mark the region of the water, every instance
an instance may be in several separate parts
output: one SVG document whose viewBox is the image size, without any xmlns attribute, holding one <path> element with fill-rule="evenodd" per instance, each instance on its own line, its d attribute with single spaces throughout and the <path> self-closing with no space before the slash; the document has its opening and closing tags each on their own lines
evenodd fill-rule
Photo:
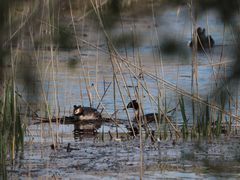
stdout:
<svg viewBox="0 0 240 180">
<path fill-rule="evenodd" d="M 140 157 L 139 139 L 125 140 L 120 142 L 114 141 L 107 141 L 103 142 L 98 139 L 85 138 L 80 141 L 74 142 L 66 137 L 63 138 L 71 143 L 72 152 L 66 152 L 67 141 L 63 141 L 60 146 L 56 151 L 52 150 L 47 142 L 42 144 L 34 142 L 31 145 L 27 144 L 25 148 L 23 159 L 15 164 L 15 167 L 10 171 L 15 172 L 23 179 L 28 176 L 34 179 L 38 177 L 46 178 L 47 177 L 75 178 L 79 179 L 100 177 L 104 179 L 139 179 Z M 152 144 L 148 138 L 145 142 L 143 150 L 144 154 L 144 178 L 151 179 L 178 178 L 183 179 L 187 178 L 192 179 L 213 179 L 218 178 L 222 179 L 229 178 L 237 179 L 240 175 L 239 172 L 240 168 L 239 163 L 239 143 L 238 138 L 230 138 L 223 137 L 218 140 L 213 140 L 214 142 L 205 141 L 197 142 L 178 140 L 174 146 L 171 139 Z"/>
<path fill-rule="evenodd" d="M 49 51 L 40 52 L 44 54 L 39 59 L 39 67 L 43 81 L 39 78 L 36 84 L 39 89 L 39 98 L 30 98 L 36 110 L 44 107 L 45 95 L 53 116 L 68 116 L 72 114 L 73 105 L 89 106 L 91 101 L 93 106 L 97 107 L 108 85 L 111 85 L 101 102 L 102 106 L 98 109 L 104 109 L 102 114 L 114 114 L 116 104 L 117 118 L 128 120 L 121 96 L 122 95 L 126 104 L 130 101 L 130 97 L 135 100 L 136 86 L 141 82 L 138 91 L 141 97 L 145 113 L 158 112 L 157 103 L 158 96 L 161 92 L 161 108 L 174 109 L 178 101 L 178 94 L 164 87 L 160 82 L 160 89 L 156 80 L 144 74 L 144 79 L 138 81 L 129 70 L 127 65 L 121 62 L 121 72 L 116 71 L 116 76 L 118 80 L 121 93 L 113 88 L 113 70 L 109 55 L 105 53 L 106 44 L 92 28 L 86 37 L 92 44 L 101 44 L 102 51 L 85 45 L 81 50 L 81 59 L 77 50 L 62 51 L 54 52 L 52 59 Z M 116 126 L 109 124 L 104 124 L 99 130 L 98 137 L 74 136 L 74 125 L 58 125 L 53 123 L 52 128 L 47 124 L 29 125 L 25 140 L 25 147 L 22 159 L 16 162 L 16 166 L 9 170 L 11 179 L 23 179 L 30 177 L 34 179 L 41 178 L 86 179 L 139 179 L 140 159 L 140 149 L 139 138 L 127 140 L 125 136 L 116 138 Z M 133 31 L 140 35 L 142 44 L 135 48 L 128 48 L 127 52 L 122 48 L 117 49 L 121 56 L 125 57 L 132 65 L 139 65 L 138 59 L 141 59 L 141 66 L 145 72 L 152 73 L 186 91 L 191 93 L 191 78 L 192 74 L 191 59 L 191 50 L 187 47 L 187 43 L 191 38 L 191 28 L 190 19 L 186 14 L 188 10 L 184 7 L 178 9 L 170 9 L 156 17 L 155 23 L 150 15 L 137 20 L 123 15 L 124 31 L 129 32 Z M 240 178 L 239 150 L 240 145 L 238 139 L 222 136 L 219 140 L 211 139 L 200 142 L 177 140 L 176 145 L 172 144 L 176 137 L 158 142 L 152 143 L 149 138 L 145 141 L 143 150 L 144 164 L 144 179 L 164 179 L 168 178 L 181 179 L 225 179 L 230 178 L 235 179 Z M 208 14 L 201 17 L 197 24 L 206 28 L 206 18 L 209 25 L 209 31 L 217 45 L 208 53 L 198 52 L 198 83 L 200 97 L 205 98 L 212 89 L 212 85 L 214 81 L 213 72 L 218 72 L 218 66 L 211 67 L 211 64 L 220 62 L 221 45 L 225 44 L 221 61 L 226 63 L 228 72 L 233 60 L 231 49 L 232 42 L 231 29 L 226 28 L 223 42 L 223 26 L 215 12 L 208 12 Z M 165 36 L 170 36 L 180 42 L 184 50 L 182 56 L 181 52 L 175 56 L 163 54 L 159 55 L 157 51 L 158 45 Z M 55 151 L 50 148 L 52 137 L 56 138 L 60 145 Z M 19 84 L 18 89 L 20 93 L 27 95 L 24 85 Z M 118 24 L 112 32 L 118 34 L 123 30 Z M 180 113 L 174 116 L 177 123 L 182 124 Z M 187 109 L 187 118 L 191 120 L 191 110 L 190 105 Z M 66 152 L 67 143 L 71 143 L 72 151 Z M 109 140 L 108 131 L 113 132 L 113 141 Z M 119 133 L 126 131 L 123 125 L 118 129 Z M 40 116 L 45 116 L 45 111 L 37 111 Z M 129 110 L 130 118 L 134 117 L 133 111 Z M 130 67 L 138 75 L 140 71 Z M 125 76 L 126 82 L 123 81 L 121 74 Z M 71 63 L 75 65 L 70 67 Z"/>
</svg>

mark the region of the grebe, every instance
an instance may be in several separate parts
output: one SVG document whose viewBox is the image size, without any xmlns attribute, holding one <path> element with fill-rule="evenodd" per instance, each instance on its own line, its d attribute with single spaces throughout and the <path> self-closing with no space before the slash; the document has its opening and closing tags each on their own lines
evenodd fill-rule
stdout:
<svg viewBox="0 0 240 180">
<path fill-rule="evenodd" d="M 78 106 L 74 105 L 73 115 L 74 115 L 75 120 L 82 120 L 80 121 L 88 120 L 92 120 L 101 119 L 102 117 L 101 118 L 101 113 L 97 111 L 97 109 L 90 107 L 83 107 L 80 105 Z"/>
<path fill-rule="evenodd" d="M 146 122 L 149 123 L 155 121 L 156 118 L 157 122 L 160 118 L 159 119 L 159 114 L 157 113 L 151 113 L 145 114 L 142 116 L 140 116 L 139 109 L 139 105 L 137 101 L 138 100 L 132 100 L 132 101 L 128 103 L 127 108 L 133 108 L 135 112 L 134 111 L 135 116 L 134 120 L 135 122 L 139 122 L 139 119 L 143 119 L 145 123 Z"/>
<path fill-rule="evenodd" d="M 202 29 L 201 27 L 198 27 L 196 31 L 197 39 L 197 48 L 198 50 L 202 50 L 206 48 L 211 48 L 213 47 L 215 43 L 211 35 L 206 36 L 205 28 Z M 190 47 L 193 47 L 193 40 L 191 40 L 191 42 L 189 44 Z"/>
<path fill-rule="evenodd" d="M 75 120 L 74 127 L 76 129 L 78 129 L 84 132 L 92 132 L 96 131 L 96 129 L 100 128 L 102 123 L 102 118 L 101 113 L 97 111 L 97 109 L 90 107 L 83 107 L 80 105 L 78 106 L 74 105 L 73 114 Z"/>
</svg>

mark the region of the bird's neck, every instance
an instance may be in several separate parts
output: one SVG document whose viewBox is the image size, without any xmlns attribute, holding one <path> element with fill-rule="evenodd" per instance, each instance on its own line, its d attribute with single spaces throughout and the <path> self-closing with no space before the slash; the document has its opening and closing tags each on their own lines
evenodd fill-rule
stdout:
<svg viewBox="0 0 240 180">
<path fill-rule="evenodd" d="M 140 118 L 140 113 L 138 109 L 135 109 L 134 114 L 135 114 L 135 118 L 136 118 L 138 122 Z"/>
</svg>

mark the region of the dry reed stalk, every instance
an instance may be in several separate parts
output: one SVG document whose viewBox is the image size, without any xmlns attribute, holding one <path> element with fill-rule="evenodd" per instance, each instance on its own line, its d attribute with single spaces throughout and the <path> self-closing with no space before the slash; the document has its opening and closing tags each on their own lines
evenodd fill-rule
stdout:
<svg viewBox="0 0 240 180">
<path fill-rule="evenodd" d="M 134 74 L 136 81 L 137 79 L 137 87 L 136 96 L 135 94 L 136 99 L 141 99 L 138 101 L 143 101 L 142 98 L 143 97 L 145 96 L 143 91 L 145 91 L 146 92 L 150 102 L 152 110 L 153 110 L 153 106 L 152 99 L 154 99 L 150 92 L 146 81 L 144 77 L 141 80 L 141 76 L 140 78 L 139 75 L 140 74 L 144 76 L 143 72 L 143 68 L 140 56 L 139 49 L 137 49 L 137 53 L 136 58 L 137 56 L 136 66 L 140 67 L 140 69 L 136 69 L 136 74 L 137 72 L 138 76 L 135 76 Z M 150 126 L 146 123 L 144 123 L 144 127 L 147 132 L 145 133 L 150 134 Z M 155 112 L 154 115 L 155 122 L 157 129 L 160 129 L 157 119 Z M 141 107 L 140 105 L 143 116 L 144 118 L 144 113 L 142 105 Z M 143 95 L 139 95 L 139 89 L 141 89 L 141 94 Z M 136 34 L 135 32 L 135 28 L 133 28 L 133 33 Z M 146 122 L 144 119 L 143 122 Z M 138 38 L 136 37 L 137 38 L 132 38 L 134 39 Z"/>
<path fill-rule="evenodd" d="M 208 62 L 210 66 L 211 67 L 212 67 L 213 76 L 215 81 L 215 88 L 217 88 L 218 84 L 218 78 L 219 74 L 223 74 L 221 72 L 221 65 L 226 63 L 227 62 L 223 63 L 222 58 L 223 60 L 223 52 L 224 48 L 223 48 L 225 33 L 224 34 L 225 30 L 225 26 L 224 24 L 223 34 L 223 38 L 221 47 L 221 51 L 220 58 L 218 63 L 214 63 L 213 61 L 211 48 L 209 49 L 210 53 L 210 58 L 207 52 L 206 52 L 204 48 L 203 50 L 204 52 L 207 57 Z M 208 15 L 207 18 L 207 33 L 209 34 L 208 18 Z M 219 66 L 217 70 L 215 70 L 213 66 L 216 66 L 218 64 Z M 229 91 L 226 87 L 223 87 L 228 93 Z M 221 80 L 220 82 L 222 82 Z"/>
<path fill-rule="evenodd" d="M 192 38 L 193 42 L 192 55 L 192 67 L 191 84 L 191 94 L 195 96 L 199 97 L 198 88 L 198 71 L 197 54 L 197 48 L 200 48 L 198 47 L 197 46 L 198 38 L 199 38 L 197 33 L 196 30 L 196 18 L 195 13 L 193 7 L 193 1 L 191 0 L 190 2 L 189 11 L 190 9 L 190 14 L 192 25 L 193 33 Z M 196 121 L 196 109 L 195 111 L 196 106 L 195 102 L 192 98 L 192 112 L 193 118 L 192 116 L 193 122 L 194 125 Z"/>
<path fill-rule="evenodd" d="M 157 40 L 157 44 L 158 44 L 157 48 L 159 55 L 158 53 L 159 59 L 156 60 L 160 60 L 161 72 L 161 77 L 163 80 L 165 75 L 164 71 L 163 60 L 160 44 L 158 28 L 155 26 L 154 25 L 155 36 L 153 38 Z M 165 84 L 163 81 L 160 85 L 159 81 L 156 81 L 158 89 L 158 97 L 166 97 L 166 93 Z M 156 24 L 157 24 L 155 14 L 154 8 L 154 4 L 152 0 L 151 6 L 152 12 L 153 23 Z M 160 70 L 159 72 L 157 68 L 156 67 L 158 66 L 155 66 L 155 76 L 158 77 L 158 73 L 160 76 Z M 160 110 L 161 112 L 161 105 L 158 103 L 157 102 L 158 107 L 158 111 Z M 160 125 L 159 127 L 157 126 L 159 129 L 160 130 Z M 158 98 L 158 102 L 160 102 L 159 100 Z M 159 111 L 158 113 L 160 113 Z M 158 132 L 160 133 L 160 131 Z M 155 61 L 154 62 L 155 64 Z"/>
<path fill-rule="evenodd" d="M 105 95 L 107 91 L 111 84 L 109 84 L 107 88 L 101 98 L 95 86 L 94 87 L 95 91 L 97 95 L 98 101 L 99 99 L 99 105 L 98 103 L 97 109 L 98 109 L 100 105 L 102 107 L 102 111 L 101 112 L 106 109 L 105 107 L 101 102 Z M 115 114 L 119 111 L 117 109 L 113 114 L 113 115 L 110 115 L 108 112 L 107 114 L 109 119 L 110 117 L 110 119 L 115 125 L 119 127 L 118 122 L 116 119 L 116 118 Z M 123 132 L 126 133 L 124 129 L 120 127 Z M 111 117 L 113 116 L 114 114 L 115 118 Z"/>
<path fill-rule="evenodd" d="M 161 110 L 161 114 L 163 114 L 165 119 L 167 120 L 167 121 L 172 127 L 177 134 L 179 136 L 180 136 L 179 131 L 173 124 L 170 119 L 166 116 L 164 112 Z M 152 97 L 151 98 L 155 103 L 157 103 L 153 97 L 151 96 L 148 97 Z M 129 71 L 131 71 L 134 75 L 134 73 L 129 67 Z M 156 80 L 158 78 L 157 76 Z M 137 77 L 136 74 L 135 76 Z M 137 67 L 136 65 L 135 67 Z M 150 95 L 150 93 L 148 94 Z"/>
<path fill-rule="evenodd" d="M 50 61 L 45 69 L 45 73 L 44 71 L 43 74 L 40 68 L 40 66 L 39 59 L 41 54 L 39 49 L 36 53 L 36 50 L 33 50 L 36 61 L 36 65 L 37 71 L 39 75 L 40 79 L 41 92 L 43 97 L 48 118 L 51 119 L 51 114 L 48 101 L 47 98 L 47 96 L 44 88 L 44 84 L 46 77 L 47 72 L 51 63 L 51 61 Z M 30 35 L 31 41 L 34 47 L 34 36 L 32 30 L 30 30 Z M 56 143 L 52 129 L 51 131 L 51 135 L 54 146 L 56 146 Z M 43 134 L 42 125 L 41 128 L 41 140 L 43 140 Z M 40 26 L 40 31 L 42 34 L 42 23 Z M 51 130 L 52 128 L 52 124 L 50 121 L 50 128 Z M 44 19 L 44 16 L 40 17 L 43 19 Z"/>
<path fill-rule="evenodd" d="M 116 83 L 115 85 L 116 79 L 116 75 L 117 74 L 113 73 L 113 81 L 112 79 L 113 83 L 113 92 L 114 106 L 114 111 L 115 113 L 117 109 L 116 102 Z M 118 139 L 118 129 L 116 125 L 116 135 Z M 116 114 L 115 115 L 114 119 L 116 120 L 117 119 Z"/>
<path fill-rule="evenodd" d="M 140 81 L 138 78 L 137 83 L 137 87 L 136 96 L 139 103 L 140 108 L 140 112 L 138 117 L 139 123 L 140 137 L 139 141 L 140 145 L 140 170 L 139 174 L 140 172 L 140 178 L 139 176 L 140 180 L 144 179 L 143 178 L 144 172 L 144 157 L 143 140 L 142 123 L 143 122 L 144 122 L 143 127 L 147 130 L 148 128 L 146 124 L 144 119 L 143 118 L 143 114 L 144 116 L 142 102 L 143 94 L 141 90 L 140 94 L 141 92 L 141 96 L 139 93 L 139 88 L 141 87 L 140 85 Z M 140 68 L 141 66 L 141 62 L 140 58 L 139 49 L 137 49 L 137 57 L 139 58 L 137 58 L 139 66 Z M 141 73 L 141 68 L 140 71 Z M 134 47 L 133 48 L 134 50 Z"/>
<path fill-rule="evenodd" d="M 95 4 L 97 4 L 97 2 L 95 3 L 92 1 L 91 0 L 92 5 L 99 20 L 99 22 L 101 26 L 105 36 L 107 40 L 108 49 L 110 56 L 110 58 L 112 66 L 113 72 L 118 88 L 120 95 L 123 101 L 124 107 L 126 107 L 123 94 L 122 94 L 118 79 L 117 80 L 116 72 L 119 70 L 121 72 L 121 67 L 118 60 L 117 62 L 116 59 L 117 56 L 112 55 L 117 52 L 114 48 L 107 33 L 104 28 L 100 14 L 99 9 L 96 8 Z M 128 111 L 127 110 L 127 114 L 130 126 L 133 131 L 134 137 L 135 135 L 135 133 L 133 129 L 132 123 L 129 117 Z M 126 85 L 126 81 L 122 73 L 120 73 L 120 74 L 122 78 L 126 88 L 128 89 Z M 127 91 L 130 96 L 129 90 L 127 90 Z M 117 71 L 116 69 L 117 67 Z"/>
<path fill-rule="evenodd" d="M 95 72 L 96 70 L 96 74 L 95 77 L 96 75 L 95 84 L 99 83 L 98 82 L 98 72 L 99 58 L 99 50 L 97 50 L 96 55 L 96 67 Z M 100 42 L 99 38 L 100 40 L 99 33 L 96 34 L 98 34 L 97 41 L 97 46 L 99 46 L 99 40 Z"/>
<path fill-rule="evenodd" d="M 97 91 L 97 95 L 99 99 L 99 102 L 96 108 L 98 109 L 101 104 L 102 106 L 102 101 L 106 94 L 108 90 L 112 83 L 109 83 L 109 84 L 106 89 L 104 86 L 104 92 L 101 98 L 100 97 L 97 89 L 94 85 L 95 91 L 96 93 Z"/>
<path fill-rule="evenodd" d="M 235 102 L 236 106 L 235 109 L 235 113 L 236 117 L 234 119 L 234 130 L 237 134 L 237 131 L 239 126 L 238 122 L 239 124 L 239 119 L 238 115 L 239 109 L 239 103 L 238 105 L 239 102 L 238 97 L 239 99 L 238 93 L 238 89 L 237 87 L 236 94 L 236 98 Z"/>
<path fill-rule="evenodd" d="M 15 66 L 16 62 L 14 61 L 14 57 L 12 55 L 13 53 L 12 44 L 10 41 L 10 51 L 11 57 L 10 55 L 11 67 L 12 84 L 12 90 L 14 93 L 12 94 L 13 102 L 11 102 L 12 104 L 12 112 L 11 114 L 13 119 L 12 120 L 13 122 L 12 143 L 10 147 L 11 147 L 11 160 L 14 160 L 15 158 L 15 146 L 16 138 L 15 140 L 16 118 L 16 97 L 15 93 L 16 89 L 15 84 L 16 77 L 15 70 L 16 72 Z M 9 33 L 10 37 L 12 33 L 12 26 L 11 13 L 9 13 Z"/>
<path fill-rule="evenodd" d="M 52 67 L 51 65 L 52 69 L 52 78 L 54 90 L 54 100 L 53 104 L 54 103 L 53 107 L 55 106 L 54 110 L 55 109 L 57 110 L 57 114 L 56 116 L 58 120 L 60 117 L 60 108 L 58 96 L 58 88 L 56 82 L 57 81 L 56 78 L 55 74 L 56 74 L 58 70 L 57 71 L 58 67 L 58 60 L 55 60 L 56 56 L 54 56 L 53 52 L 54 54 L 53 50 L 51 53 L 52 55 L 51 54 Z M 58 140 L 58 131 L 56 131 L 56 143 Z M 59 127 L 59 122 L 57 119 L 56 126 Z M 56 72 L 55 69 L 55 64 L 56 66 Z"/>
<path fill-rule="evenodd" d="M 145 90 L 148 96 L 149 101 L 151 106 L 151 109 L 154 111 L 153 101 L 154 97 L 153 96 L 150 92 L 149 88 L 145 79 L 143 79 L 144 84 L 139 84 L 142 86 L 143 90 Z M 157 128 L 157 130 L 160 130 L 160 121 L 157 120 L 160 119 L 161 115 L 161 110 L 159 109 L 160 107 L 160 103 L 158 103 L 158 116 L 158 118 L 154 112 L 154 116 L 155 124 Z M 159 89 L 158 89 L 159 91 L 161 90 Z M 148 128 L 149 130 L 149 127 Z"/>
<path fill-rule="evenodd" d="M 164 76 L 163 66 L 162 58 L 163 60 L 161 50 L 159 45 L 160 43 L 158 34 L 158 30 L 156 26 L 154 26 L 155 37 L 154 35 L 151 35 L 151 39 L 152 47 L 154 47 L 154 40 L 157 39 L 158 49 L 157 49 L 159 54 L 157 56 L 158 57 L 157 59 L 153 50 L 154 62 L 154 66 L 155 76 L 158 77 L 160 76 L 160 72 L 156 65 L 159 59 L 160 58 L 160 62 L 162 74 Z M 158 104 L 157 102 L 158 110 L 159 117 L 158 118 L 160 119 L 161 107 L 161 99 L 160 99 L 162 96 L 162 89 L 166 89 L 164 88 L 164 84 L 160 84 L 159 81 L 156 81 L 158 92 Z M 154 9 L 153 2 L 152 4 L 152 12 L 153 22 L 154 24 L 158 23 L 156 21 Z M 159 122 L 158 124 L 156 121 L 156 123 L 157 130 L 159 137 L 161 133 L 160 120 Z M 151 104 L 152 107 L 152 100 L 150 100 Z M 165 90 L 163 90 L 163 93 L 165 93 Z"/>
<path fill-rule="evenodd" d="M 166 88 L 177 93 L 178 94 L 183 95 L 191 99 L 204 105 L 210 106 L 210 107 L 215 109 L 219 111 L 223 111 L 218 106 L 207 102 L 203 99 L 202 98 L 192 94 L 184 90 L 169 82 L 164 79 L 161 78 L 151 73 L 144 70 L 143 73 L 147 76 L 159 82 L 161 82 L 165 84 L 165 88 Z M 142 68 L 138 67 L 132 63 L 128 60 L 122 57 L 121 55 L 117 54 L 112 54 L 117 58 L 118 57 L 125 65 L 126 63 L 126 67 L 130 69 L 130 67 L 135 67 L 139 69 L 141 69 Z M 101 48 L 94 45 L 84 40 L 80 40 L 84 43 L 88 45 L 97 49 L 101 50 L 102 53 L 107 54 L 107 52 Z M 224 111 L 223 110 L 224 114 L 234 117 L 236 117 L 235 115 L 231 114 L 229 114 L 229 112 Z"/>
<path fill-rule="evenodd" d="M 142 125 L 142 119 L 139 119 L 139 123 L 140 137 L 140 173 L 139 171 L 140 175 L 140 180 L 142 180 L 144 173 L 144 155 L 143 144 Z"/>
<path fill-rule="evenodd" d="M 114 64 L 116 64 L 118 71 L 121 72 L 120 74 L 122 81 L 123 81 L 126 92 L 130 98 L 131 100 L 130 92 L 129 88 L 128 88 L 126 80 L 124 76 L 123 77 L 122 69 L 119 63 L 115 57 L 114 59 Z M 134 137 L 135 136 L 135 132 L 132 125 L 132 120 L 131 122 L 129 114 L 128 112 L 128 108 L 127 110 L 126 105 L 123 94 L 121 90 L 121 88 L 119 84 L 120 83 L 117 83 L 119 92 L 121 96 L 122 101 L 124 106 L 125 111 L 126 110 L 129 123 L 131 128 L 133 132 Z M 134 85 L 132 81 L 133 87 Z M 120 80 L 116 81 L 119 82 L 119 81 Z"/>
<path fill-rule="evenodd" d="M 54 58 L 56 58 L 55 53 L 54 46 L 53 41 L 54 43 L 54 30 L 55 29 L 51 28 L 47 30 L 50 34 L 50 57 L 51 55 L 50 62 L 51 80 L 53 83 L 53 87 L 54 91 L 53 96 L 54 94 L 54 98 L 52 106 L 54 107 L 58 110 L 57 115 L 58 117 L 60 109 L 59 106 L 59 102 L 57 94 L 58 94 L 58 89 L 56 83 L 56 76 L 55 76 L 58 70 L 58 61 Z M 46 6 L 46 19 L 49 24 L 53 24 L 54 27 L 56 23 L 55 20 L 55 18 L 59 19 L 56 17 L 55 16 L 55 10 L 53 5 L 52 7 L 50 6 L 54 4 L 54 1 L 53 4 L 49 3 L 45 2 L 47 3 L 43 6 Z M 47 107 L 50 129 L 52 136 L 54 148 L 58 146 L 58 130 L 54 131 L 53 126 L 51 119 L 52 119 L 52 116 L 50 116 L 50 112 L 51 110 L 49 109 L 51 106 L 47 105 Z M 59 121 L 58 123 L 59 118 L 57 118 L 56 124 L 58 128 L 59 126 Z M 51 15 L 52 11 L 53 13 L 51 17 Z M 55 71 L 55 67 L 56 65 L 56 69 Z M 47 102 L 46 104 L 48 104 Z"/>
<path fill-rule="evenodd" d="M 85 85 L 86 85 L 87 94 L 89 99 L 90 107 L 92 106 L 92 101 L 91 97 L 92 97 L 91 93 L 89 89 L 89 78 L 88 78 L 88 82 L 86 77 L 88 77 L 86 74 L 88 74 L 85 71 L 84 65 L 81 57 L 81 52 L 80 48 L 79 39 L 77 37 L 76 29 L 74 20 L 73 15 L 71 1 L 69 0 L 70 13 L 73 27 L 75 39 L 77 44 L 78 54 L 79 52 L 80 61 L 83 73 Z"/>
<path fill-rule="evenodd" d="M 187 96 L 191 98 L 191 94 L 187 95 L 188 93 L 185 91 L 172 84 L 161 78 L 156 76 L 157 75 L 151 74 L 153 73 L 143 71 L 143 73 L 150 77 L 154 78 L 158 83 L 159 81 L 167 84 L 167 89 L 170 89 L 174 91 L 177 91 L 178 94 L 181 94 Z M 127 67 L 131 66 L 135 68 L 141 69 L 142 68 L 138 67 L 130 62 L 126 59 L 122 57 L 117 53 L 116 52 L 112 55 L 116 57 L 117 57 L 123 62 L 127 65 Z M 96 46 L 92 44 L 87 41 L 80 39 L 78 40 L 82 41 L 85 45 L 86 44 L 91 47 L 95 47 L 94 48 L 101 51 L 102 53 L 107 54 L 109 54 L 106 51 L 101 48 Z M 205 101 L 200 99 L 202 98 L 194 97 L 193 95 L 193 99 L 198 99 L 197 101 L 204 103 L 202 102 Z"/>
<path fill-rule="evenodd" d="M 155 76 L 150 73 L 146 72 L 146 74 L 147 74 L 151 77 L 157 80 L 158 83 L 158 81 L 162 82 L 161 81 L 167 84 L 167 88 L 177 92 L 179 94 L 183 94 L 183 95 L 188 97 L 194 100 L 195 101 L 199 102 L 206 105 L 211 106 L 216 109 L 221 111 L 221 109 L 217 106 L 209 103 L 199 97 L 197 97 L 194 95 L 189 94 L 189 93 L 182 90 L 168 82 L 165 81 L 165 80 Z M 113 54 L 113 56 L 118 56 L 120 60 L 127 64 L 127 65 L 131 64 L 125 60 L 127 59 L 122 58 L 119 54 Z M 84 43 L 88 44 L 88 45 L 96 48 L 97 49 L 102 49 L 86 41 L 82 40 L 79 41 L 82 41 Z M 132 65 L 132 63 L 130 66 L 136 67 L 136 65 Z M 105 53 L 104 50 L 101 50 L 101 52 Z M 229 114 L 229 112 L 225 112 L 223 113 Z M 231 116 L 235 116 L 233 115 L 231 114 Z M 138 67 L 137 67 L 137 68 L 141 69 Z"/>
<path fill-rule="evenodd" d="M 55 64 L 54 52 L 53 47 L 54 49 L 53 45 L 54 46 L 52 42 L 53 42 L 53 40 L 52 33 L 50 33 L 50 53 L 51 57 L 50 62 L 50 70 L 52 74 L 52 79 L 54 86 L 53 84 L 54 88 L 54 102 L 56 99 L 57 94 L 56 89 L 57 89 L 56 87 L 55 70 L 54 66 Z M 47 110 L 49 121 L 50 131 L 51 133 L 54 146 L 55 147 L 57 147 L 58 142 L 57 141 L 57 137 L 55 136 L 58 136 L 58 133 L 55 134 L 55 130 L 54 132 L 52 121 L 51 122 L 52 117 L 51 113 L 49 109 L 50 107 L 48 103 L 46 101 L 47 107 L 48 110 Z M 45 5 L 47 6 L 48 13 L 47 14 L 47 20 L 50 24 L 52 23 L 50 15 L 50 11 L 51 11 L 49 6 L 51 5 L 49 4 Z M 52 32 L 52 30 L 51 28 L 49 31 L 50 32 Z"/>
<path fill-rule="evenodd" d="M 135 136 L 135 132 L 133 128 L 132 123 L 130 119 L 130 117 L 128 111 L 126 107 L 126 104 L 124 99 L 125 99 L 120 87 L 119 83 L 119 79 L 118 81 L 117 76 L 114 77 L 116 77 L 117 87 L 118 85 L 118 90 L 120 94 L 124 107 L 124 109 L 126 109 L 128 120 L 131 128 L 133 132 L 134 137 Z M 123 81 L 125 88 L 126 86 L 125 90 L 127 90 L 127 93 L 129 97 L 131 97 L 130 94 L 130 90 L 128 89 L 125 77 L 124 78 L 123 73 L 120 73 L 120 75 Z M 110 58 L 112 60 L 111 63 L 116 65 L 117 70 L 120 72 L 122 72 L 121 66 L 120 66 L 118 61 L 116 61 L 115 57 L 114 59 Z M 115 74 L 115 67 L 113 71 Z"/>
<path fill-rule="evenodd" d="M 98 9 L 103 7 L 108 1 L 109 0 L 105 0 L 103 1 L 99 1 L 99 3 L 95 2 L 97 3 L 95 5 L 97 6 L 93 9 Z M 85 19 L 88 15 L 92 13 L 94 10 L 90 9 L 88 12 L 84 13 L 84 15 L 78 18 L 76 21 L 80 21 Z M 91 4 L 92 2 L 92 0 L 91 0 Z"/>
</svg>

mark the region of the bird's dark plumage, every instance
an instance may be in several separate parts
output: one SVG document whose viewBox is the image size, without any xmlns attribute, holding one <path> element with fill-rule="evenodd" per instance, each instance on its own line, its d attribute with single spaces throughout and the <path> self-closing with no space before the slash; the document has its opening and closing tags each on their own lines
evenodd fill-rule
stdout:
<svg viewBox="0 0 240 180">
<path fill-rule="evenodd" d="M 201 27 L 198 27 L 196 31 L 197 39 L 197 48 L 198 50 L 202 50 L 206 48 L 211 48 L 213 47 L 215 43 L 211 35 L 208 35 L 207 37 L 205 28 L 202 29 Z M 193 40 L 193 38 L 189 44 L 190 47 L 193 47 L 194 45 Z"/>
</svg>

